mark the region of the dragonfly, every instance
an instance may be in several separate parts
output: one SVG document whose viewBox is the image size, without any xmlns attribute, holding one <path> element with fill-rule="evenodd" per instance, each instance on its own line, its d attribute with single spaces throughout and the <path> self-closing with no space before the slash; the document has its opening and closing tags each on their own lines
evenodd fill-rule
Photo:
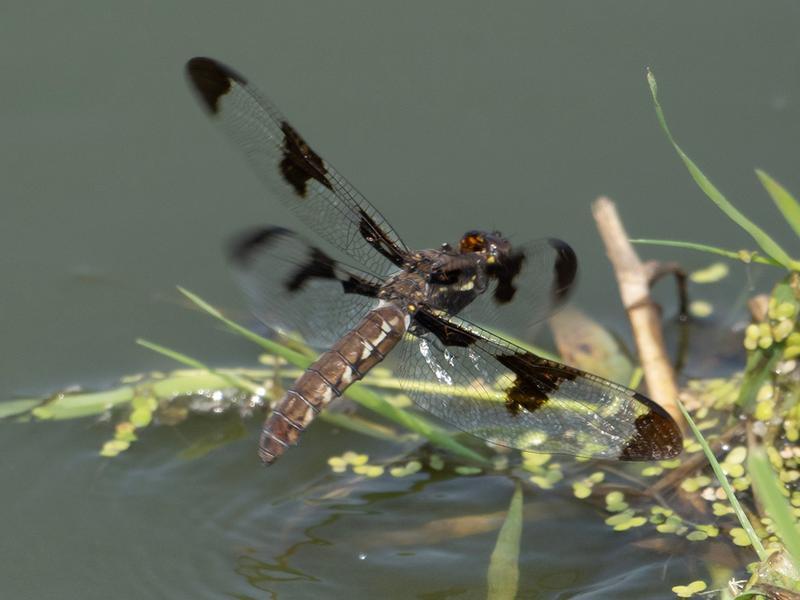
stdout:
<svg viewBox="0 0 800 600">
<path fill-rule="evenodd" d="M 261 430 L 258 454 L 265 465 L 271 465 L 298 441 L 317 415 L 391 353 L 398 356 L 397 375 L 415 404 L 456 428 L 493 444 L 521 450 L 627 461 L 661 460 L 677 456 L 683 447 L 679 426 L 662 407 L 638 392 L 595 375 L 540 356 L 497 333 L 542 320 L 564 302 L 577 277 L 577 258 L 569 244 L 551 237 L 516 245 L 497 231 L 471 230 L 456 243 L 423 250 L 410 249 L 376 208 L 308 144 L 271 101 L 234 70 L 211 58 L 195 57 L 186 63 L 187 80 L 209 117 L 220 124 L 276 198 L 289 208 L 320 241 L 313 244 L 294 231 L 276 226 L 257 226 L 235 237 L 229 251 L 234 273 L 257 317 L 277 332 L 296 335 L 323 352 L 274 405 Z"/>
</svg>

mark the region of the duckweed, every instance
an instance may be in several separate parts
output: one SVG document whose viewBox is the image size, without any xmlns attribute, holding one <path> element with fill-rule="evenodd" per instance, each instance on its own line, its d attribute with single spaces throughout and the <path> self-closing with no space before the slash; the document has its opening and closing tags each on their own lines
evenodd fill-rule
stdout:
<svg viewBox="0 0 800 600">
<path fill-rule="evenodd" d="M 715 516 L 723 516 L 729 514 L 734 514 L 734 510 L 730 505 L 719 502 L 713 502 L 712 505 L 712 511 Z"/>
<path fill-rule="evenodd" d="M 642 476 L 648 477 L 657 476 L 664 472 L 664 468 L 660 466 L 655 466 L 651 465 L 643 468 L 641 472 Z"/>
<path fill-rule="evenodd" d="M 416 473 L 421 470 L 422 464 L 418 461 L 411 461 L 402 466 L 392 467 L 389 472 L 394 477 L 405 477 Z"/>
<path fill-rule="evenodd" d="M 122 440 L 115 439 L 105 442 L 100 452 L 100 455 L 106 457 L 113 457 L 128 449 L 130 442 Z"/>
<path fill-rule="evenodd" d="M 594 485 L 603 481 L 605 477 L 605 473 L 598 471 L 593 473 L 589 476 L 577 482 L 573 483 L 573 495 L 577 498 L 581 499 L 588 498 L 591 494 Z"/>
<path fill-rule="evenodd" d="M 707 589 L 707 584 L 701 580 L 696 580 L 684 586 L 678 585 L 671 588 L 678 598 L 688 598 Z"/>
<path fill-rule="evenodd" d="M 606 503 L 606 510 L 610 512 L 622 512 L 628 509 L 629 507 L 628 503 L 623 499 L 625 498 L 623 493 L 619 491 L 612 491 L 606 495 L 605 499 Z"/>
<path fill-rule="evenodd" d="M 730 269 L 727 263 L 719 262 L 715 262 L 707 267 L 695 271 L 690 274 L 689 278 L 692 282 L 701 284 L 718 282 L 729 274 Z"/>
<path fill-rule="evenodd" d="M 457 466 L 454 470 L 457 474 L 466 476 L 470 476 L 479 474 L 482 472 L 482 468 L 468 466 Z"/>
<path fill-rule="evenodd" d="M 780 342 L 788 338 L 789 335 L 793 332 L 794 328 L 794 322 L 787 320 L 780 322 L 773 327 L 772 334 L 775 341 Z"/>
<path fill-rule="evenodd" d="M 353 467 L 353 471 L 357 474 L 364 475 L 368 477 L 373 478 L 383 475 L 384 471 L 384 467 L 379 465 L 361 464 L 363 465 L 357 465 Z"/>
<path fill-rule="evenodd" d="M 738 528 L 732 528 L 729 533 L 734 544 L 738 546 L 745 547 L 751 545 L 751 543 L 746 531 L 742 528 L 736 527 Z"/>
<path fill-rule="evenodd" d="M 434 454 L 429 457 L 428 464 L 430 468 L 437 471 L 441 471 L 445 465 L 444 461 L 441 456 L 437 455 L 438 454 Z"/>
<path fill-rule="evenodd" d="M 647 519 L 644 517 L 636 514 L 631 508 L 622 512 L 606 518 L 605 523 L 613 527 L 614 531 L 625 531 L 632 528 L 641 526 L 647 523 Z"/>
<path fill-rule="evenodd" d="M 705 318 L 713 314 L 714 310 L 713 304 L 707 301 L 701 300 L 695 300 L 690 303 L 689 307 L 689 311 L 692 316 L 699 318 Z"/>
<path fill-rule="evenodd" d="M 700 489 L 707 486 L 711 483 L 710 477 L 703 475 L 699 475 L 697 476 L 685 479 L 681 484 L 682 489 L 687 492 L 695 492 Z"/>
</svg>

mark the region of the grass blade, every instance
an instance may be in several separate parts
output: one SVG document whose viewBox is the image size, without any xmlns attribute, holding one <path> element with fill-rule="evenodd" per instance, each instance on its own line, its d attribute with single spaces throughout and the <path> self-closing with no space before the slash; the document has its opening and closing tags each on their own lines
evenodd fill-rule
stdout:
<svg viewBox="0 0 800 600">
<path fill-rule="evenodd" d="M 684 163 L 692 177 L 704 193 L 732 220 L 748 233 L 756 242 L 766 255 L 772 258 L 789 270 L 800 270 L 800 263 L 795 262 L 769 235 L 732 205 L 679 146 L 674 139 L 667 125 L 664 114 L 657 97 L 657 82 L 652 72 L 648 69 L 647 78 L 659 122 L 667 137 Z"/>
<path fill-rule="evenodd" d="M 800 237 L 800 205 L 797 201 L 783 186 L 762 170 L 756 168 L 756 173 L 763 186 L 769 194 L 789 225 L 793 228 L 796 234 Z"/>
<path fill-rule="evenodd" d="M 221 322 L 232 331 L 240 335 L 259 346 L 268 352 L 285 359 L 292 364 L 301 368 L 307 368 L 313 361 L 312 359 L 279 343 L 261 336 L 247 328 L 240 325 L 224 316 L 221 312 L 211 305 L 195 294 L 179 286 L 178 290 L 199 308 Z"/>
<path fill-rule="evenodd" d="M 18 415 L 26 413 L 43 402 L 43 399 L 19 399 L 15 400 L 0 402 L 0 419 Z"/>
<path fill-rule="evenodd" d="M 99 415 L 118 405 L 131 402 L 134 396 L 133 387 L 125 386 L 112 390 L 98 392 L 58 394 L 54 400 L 32 409 L 33 416 L 40 419 L 64 420 Z"/>
<path fill-rule="evenodd" d="M 231 386 L 236 388 L 243 389 L 254 394 L 259 394 L 258 386 L 245 379 L 232 374 L 219 372 L 188 356 L 146 340 L 137 338 L 136 342 L 140 345 L 193 368 L 205 370 L 219 377 L 225 381 Z"/>
<path fill-rule="evenodd" d="M 753 262 L 775 266 L 782 267 L 784 266 L 777 261 L 767 257 L 763 257 L 754 252 L 745 250 L 737 251 L 733 251 L 699 243 L 670 240 L 640 239 L 629 239 L 631 243 L 643 245 L 654 245 L 687 249 L 700 251 L 725 257 L 740 261 L 746 264 Z"/>
<path fill-rule="evenodd" d="M 520 543 L 522 527 L 522 491 L 519 482 L 517 482 L 505 520 L 499 532 L 496 544 L 491 556 L 487 577 L 488 583 L 488 600 L 513 600 L 517 596 L 519 576 L 519 563 Z"/>
<path fill-rule="evenodd" d="M 709 445 L 681 401 L 676 398 L 676 403 L 690 427 L 701 447 L 725 493 L 728 500 L 742 527 L 746 532 L 750 541 L 758 556 L 760 561 L 765 561 L 768 557 L 767 553 L 746 515 L 729 483 L 727 478 Z"/>
<path fill-rule="evenodd" d="M 776 532 L 791 558 L 796 572 L 800 572 L 800 529 L 792 513 L 792 508 L 782 492 L 783 486 L 777 477 L 763 448 L 752 448 L 748 457 L 748 470 L 755 493 L 764 506 L 768 515 L 772 519 Z"/>
</svg>

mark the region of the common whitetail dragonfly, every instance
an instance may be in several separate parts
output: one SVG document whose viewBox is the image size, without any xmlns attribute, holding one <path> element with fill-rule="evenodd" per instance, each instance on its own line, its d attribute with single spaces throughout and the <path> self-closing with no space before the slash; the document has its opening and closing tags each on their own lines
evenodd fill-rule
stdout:
<svg viewBox="0 0 800 600">
<path fill-rule="evenodd" d="M 267 418 L 260 437 L 259 456 L 264 463 L 271 464 L 296 442 L 317 414 L 393 351 L 400 353 L 398 376 L 408 383 L 407 393 L 422 408 L 460 429 L 495 444 L 522 450 L 621 460 L 655 460 L 673 457 L 683 449 L 680 428 L 662 408 L 639 393 L 586 372 L 542 358 L 496 334 L 494 328 L 540 320 L 564 300 L 575 279 L 578 264 L 573 250 L 563 241 L 548 239 L 514 246 L 498 232 L 468 231 L 456 245 L 418 251 L 409 249 L 379 212 L 303 139 L 275 106 L 235 71 L 210 58 L 197 57 L 186 63 L 189 82 L 212 119 L 219 122 L 248 158 L 255 171 L 308 227 L 360 267 L 346 266 L 290 230 L 264 226 L 242 234 L 232 246 L 231 257 L 239 279 L 259 319 L 278 331 L 299 333 L 311 345 L 328 348 L 285 393 Z M 476 326 L 473 318 L 492 330 Z"/>
</svg>

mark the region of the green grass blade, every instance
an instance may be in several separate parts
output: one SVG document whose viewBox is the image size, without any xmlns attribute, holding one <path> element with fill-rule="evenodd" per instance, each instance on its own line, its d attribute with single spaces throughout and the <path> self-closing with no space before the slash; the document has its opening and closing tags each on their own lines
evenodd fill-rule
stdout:
<svg viewBox="0 0 800 600">
<path fill-rule="evenodd" d="M 259 393 L 258 386 L 247 380 L 232 374 L 219 372 L 188 356 L 146 340 L 137 338 L 136 342 L 140 345 L 170 358 L 176 361 L 196 369 L 203 369 L 219 377 L 225 381 L 231 386 L 237 388 L 242 389 L 255 394 Z"/>
<path fill-rule="evenodd" d="M 178 290 L 199 308 L 221 322 L 232 331 L 240 335 L 259 346 L 268 352 L 285 359 L 292 364 L 301 368 L 307 368 L 314 360 L 277 342 L 267 339 L 229 319 L 214 307 L 195 294 L 179 286 Z"/>
<path fill-rule="evenodd" d="M 794 565 L 795 572 L 800 572 L 800 528 L 792 513 L 792 507 L 782 492 L 783 486 L 777 477 L 763 448 L 755 448 L 750 451 L 748 458 L 748 470 L 755 493 L 764 506 L 768 515 L 772 519 L 776 533 L 783 543 Z"/>
<path fill-rule="evenodd" d="M 764 384 L 771 380 L 782 355 L 782 350 L 772 346 L 766 349 L 757 348 L 749 353 L 738 395 L 735 403 L 743 413 L 748 415 L 752 414 L 756 406 L 758 393 Z"/>
<path fill-rule="evenodd" d="M 476 452 L 456 441 L 450 434 L 419 415 L 413 414 L 402 409 L 396 407 L 388 402 L 376 393 L 360 384 L 353 384 L 345 391 L 346 395 L 363 406 L 375 412 L 413 432 L 420 434 L 439 447 L 446 449 L 468 460 L 489 465 L 489 461 Z"/>
<path fill-rule="evenodd" d="M 0 419 L 18 415 L 26 413 L 42 403 L 43 399 L 19 399 L 15 400 L 0 402 Z"/>
<path fill-rule="evenodd" d="M 729 483 L 727 478 L 709 445 L 681 401 L 676 398 L 676 402 L 702 449 L 725 493 L 728 500 L 742 527 L 746 532 L 750 541 L 758 556 L 760 561 L 765 561 L 768 557 L 767 553 L 746 515 Z"/>
<path fill-rule="evenodd" d="M 375 392 L 357 383 L 350 386 L 344 394 L 363 406 L 408 429 L 423 436 L 439 447 L 446 449 L 468 460 L 488 464 L 487 460 L 476 452 L 458 442 L 448 433 L 422 417 L 405 411 L 392 405 Z M 307 368 L 313 360 L 301 353 L 290 349 L 277 342 L 264 338 L 222 315 L 218 310 L 191 292 L 179 287 L 179 291 L 200 308 L 224 324 L 233 331 L 252 341 L 271 353 L 285 359 L 289 363 L 300 368 Z"/>
<path fill-rule="evenodd" d="M 131 402 L 134 396 L 134 390 L 129 385 L 112 390 L 97 392 L 60 394 L 52 401 L 32 409 L 33 416 L 39 419 L 46 419 L 61 420 L 79 418 L 103 414 L 115 406 Z"/>
<path fill-rule="evenodd" d="M 764 171 L 756 168 L 756 173 L 763 186 L 771 197 L 789 225 L 793 228 L 796 234 L 800 237 L 800 205 L 794 197 L 779 183 Z"/>
<path fill-rule="evenodd" d="M 766 255 L 772 258 L 789 270 L 800 270 L 800 263 L 796 262 L 764 231 L 733 206 L 677 144 L 668 127 L 657 96 L 657 82 L 652 72 L 648 69 L 647 78 L 659 122 L 664 132 L 688 170 L 690 174 L 701 189 L 726 215 L 748 233 L 756 242 Z"/>
<path fill-rule="evenodd" d="M 774 259 L 763 257 L 751 251 L 733 251 L 699 243 L 670 240 L 642 239 L 629 239 L 631 243 L 643 245 L 654 245 L 687 249 L 700 251 L 725 257 L 740 261 L 746 264 L 753 262 L 775 266 L 782 267 L 784 266 Z"/>
<path fill-rule="evenodd" d="M 487 600 L 512 600 L 517 597 L 519 576 L 519 563 L 520 543 L 522 528 L 522 491 L 519 482 L 517 482 L 505 520 L 499 532 L 495 547 L 492 553 L 487 575 L 488 585 Z"/>
</svg>

